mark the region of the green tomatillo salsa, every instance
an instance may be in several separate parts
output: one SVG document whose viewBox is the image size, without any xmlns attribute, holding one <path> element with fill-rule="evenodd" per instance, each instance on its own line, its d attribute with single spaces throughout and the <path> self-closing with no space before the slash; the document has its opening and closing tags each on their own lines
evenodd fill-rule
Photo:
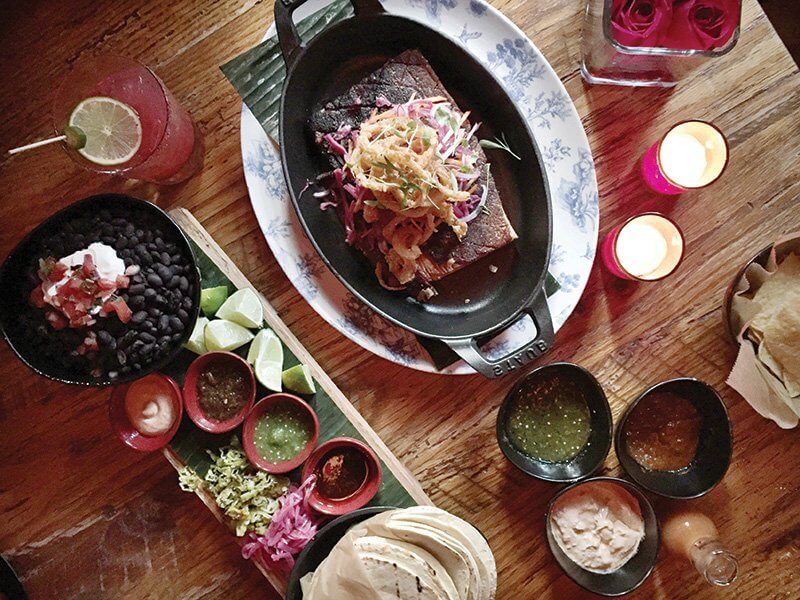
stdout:
<svg viewBox="0 0 800 600">
<path fill-rule="evenodd" d="M 550 462 L 564 462 L 576 456 L 588 442 L 590 430 L 590 414 L 583 390 L 577 383 L 559 376 L 538 377 L 526 381 L 512 398 L 506 418 L 506 431 L 509 439 L 518 450 L 535 459 Z"/>
<path fill-rule="evenodd" d="M 298 455 L 305 448 L 312 436 L 312 426 L 307 416 L 298 409 L 292 406 L 283 406 L 279 405 L 262 416 L 256 424 L 254 432 L 254 441 L 257 451 L 263 458 L 272 463 L 280 463 L 291 459 Z"/>
</svg>

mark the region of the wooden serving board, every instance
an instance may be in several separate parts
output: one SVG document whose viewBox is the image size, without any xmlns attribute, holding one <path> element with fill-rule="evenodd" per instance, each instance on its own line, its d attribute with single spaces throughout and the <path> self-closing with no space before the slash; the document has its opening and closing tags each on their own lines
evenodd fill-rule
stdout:
<svg viewBox="0 0 800 600">
<path fill-rule="evenodd" d="M 382 462 L 383 476 L 380 489 L 369 505 L 402 507 L 432 503 L 416 479 L 394 455 L 297 339 L 270 304 L 253 286 L 188 210 L 179 208 L 169 212 L 193 243 L 201 273 L 203 287 L 227 285 L 230 293 L 244 287 L 254 288 L 263 305 L 265 322 L 284 343 L 284 368 L 300 363 L 308 365 L 317 383 L 317 392 L 311 397 L 306 398 L 316 411 L 320 421 L 320 443 L 335 437 L 346 436 L 361 439 L 371 446 Z M 214 450 L 229 443 L 232 435 L 240 432 L 241 427 L 228 434 L 214 435 L 201 431 L 185 416 L 181 427 L 169 446 L 163 452 L 168 461 L 177 469 L 189 465 L 202 476 L 211 463 L 206 450 Z M 254 560 L 258 568 L 281 595 L 285 596 L 288 572 L 260 560 Z M 197 356 L 185 349 L 164 372 L 181 383 L 187 366 Z M 225 524 L 225 518 L 211 495 L 200 487 L 196 493 L 217 519 Z M 257 400 L 270 393 L 259 385 Z M 246 354 L 247 344 L 239 353 Z M 241 544 L 242 538 L 234 538 Z"/>
</svg>

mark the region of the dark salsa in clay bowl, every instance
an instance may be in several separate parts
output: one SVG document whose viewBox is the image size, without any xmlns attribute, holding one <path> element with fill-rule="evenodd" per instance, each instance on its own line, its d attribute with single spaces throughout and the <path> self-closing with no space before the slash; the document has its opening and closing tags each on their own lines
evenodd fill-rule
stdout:
<svg viewBox="0 0 800 600">
<path fill-rule="evenodd" d="M 242 423 L 252 408 L 255 399 L 256 387 L 254 374 L 249 364 L 242 357 L 230 352 L 215 351 L 201 355 L 190 364 L 184 380 L 183 391 L 186 411 L 191 420 L 200 428 L 211 433 L 222 433 L 230 431 Z"/>
<path fill-rule="evenodd" d="M 287 473 L 300 466 L 314 450 L 319 436 L 319 422 L 316 414 L 309 404 L 297 396 L 285 393 L 277 393 L 266 397 L 259 401 L 247 417 L 242 432 L 243 446 L 250 461 L 259 468 L 274 474 L 282 474 Z"/>
<path fill-rule="evenodd" d="M 101 386 L 128 382 L 164 367 L 177 355 L 188 338 L 199 311 L 200 277 L 191 247 L 183 232 L 165 212 L 149 202 L 123 195 L 105 194 L 81 200 L 48 218 L 19 243 L 0 268 L 0 325 L 11 348 L 24 363 L 43 376 L 69 384 Z"/>
<path fill-rule="evenodd" d="M 381 483 L 382 473 L 380 462 L 372 449 L 361 441 L 351 438 L 342 437 L 332 439 L 320 445 L 306 461 L 302 471 L 302 477 L 304 481 L 311 475 L 316 475 L 316 485 L 309 498 L 309 505 L 318 512 L 325 515 L 338 516 L 363 507 L 375 496 Z"/>
</svg>

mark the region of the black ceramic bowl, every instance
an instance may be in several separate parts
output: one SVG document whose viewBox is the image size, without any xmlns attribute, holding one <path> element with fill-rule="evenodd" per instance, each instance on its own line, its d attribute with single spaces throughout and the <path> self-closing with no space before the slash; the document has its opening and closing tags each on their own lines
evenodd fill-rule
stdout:
<svg viewBox="0 0 800 600">
<path fill-rule="evenodd" d="M 190 334 L 199 312 L 200 275 L 192 248 L 180 227 L 162 210 L 150 202 L 119 194 L 102 194 L 78 201 L 48 218 L 23 239 L 5 260 L 0 269 L 0 327 L 10 347 L 23 362 L 38 374 L 63 383 L 87 386 L 104 386 L 131 381 L 164 367 L 179 353 Z M 35 265 L 53 238 L 64 232 L 68 226 L 71 238 L 66 242 L 59 240 L 59 258 L 86 247 L 91 242 L 102 241 L 103 233 L 95 226 L 86 225 L 94 217 L 107 211 L 110 218 L 100 217 L 104 222 L 116 219 L 134 225 L 137 230 L 150 231 L 153 239 L 155 230 L 159 231 L 165 248 L 174 248 L 173 256 L 178 254 L 186 289 L 181 298 L 191 298 L 191 306 L 182 313 L 166 305 L 168 293 L 163 296 L 165 303 L 160 311 L 168 317 L 184 317 L 181 325 L 168 325 L 156 332 L 155 349 L 137 360 L 139 370 L 132 365 L 127 373 L 117 370 L 117 377 L 109 377 L 107 371 L 100 377 L 94 377 L 84 365 L 59 360 L 58 353 L 69 353 L 75 349 L 71 342 L 47 329 L 42 310 L 31 307 L 28 300 L 31 291 L 39 281 L 35 276 Z M 130 323 L 124 325 L 111 316 L 102 321 L 118 321 L 112 325 L 119 335 L 134 328 Z M 55 333 L 74 337 L 80 329 Z M 146 262 L 131 256 L 130 260 L 141 266 Z M 147 299 L 142 308 L 147 308 L 153 300 Z M 149 271 L 142 269 L 142 277 Z"/>
<path fill-rule="evenodd" d="M 629 593 L 641 585 L 653 570 L 658 554 L 660 543 L 660 532 L 658 522 L 651 504 L 638 487 L 626 481 L 611 477 L 596 477 L 562 489 L 550 501 L 545 517 L 545 527 L 549 547 L 557 563 L 569 578 L 582 587 L 594 593 L 605 596 L 620 596 Z M 595 482 L 606 482 L 616 484 L 624 488 L 638 500 L 645 526 L 645 534 L 635 555 L 618 570 L 607 574 L 599 574 L 585 570 L 574 562 L 561 550 L 552 533 L 550 523 L 551 511 L 556 500 L 568 491 L 580 486 Z"/>
<path fill-rule="evenodd" d="M 287 587 L 286 600 L 302 600 L 303 596 L 300 585 L 300 579 L 308 573 L 316 570 L 319 565 L 329 554 L 336 544 L 352 526 L 378 514 L 392 509 L 388 507 L 365 507 L 343 515 L 331 521 L 319 530 L 314 538 L 310 541 L 299 555 L 292 570 Z"/>
<path fill-rule="evenodd" d="M 595 378 L 586 369 L 571 363 L 554 363 L 534 369 L 515 382 L 502 404 L 497 417 L 496 432 L 499 446 L 510 462 L 527 474 L 546 481 L 564 483 L 574 482 L 589 476 L 597 470 L 605 459 L 611 446 L 612 430 L 612 417 L 606 397 L 602 388 Z M 512 399 L 518 394 L 525 384 L 537 378 L 551 376 L 563 377 L 579 383 L 583 391 L 589 408 L 591 430 L 588 443 L 577 455 L 568 461 L 555 463 L 538 460 L 522 452 L 512 443 L 507 434 L 506 425 L 508 413 Z"/>
<path fill-rule="evenodd" d="M 732 434 L 730 420 L 725 406 L 721 398 L 711 386 L 699 380 L 691 378 L 679 378 L 659 383 L 642 393 L 627 409 L 617 426 L 614 438 L 616 454 L 623 469 L 631 479 L 647 490 L 663 496 L 675 499 L 687 499 L 696 498 L 707 493 L 721 481 L 729 466 L 732 453 Z M 688 467 L 675 471 L 654 471 L 641 466 L 629 453 L 624 438 L 627 419 L 638 402 L 655 392 L 669 392 L 690 400 L 703 418 L 698 448 L 694 459 Z"/>
</svg>

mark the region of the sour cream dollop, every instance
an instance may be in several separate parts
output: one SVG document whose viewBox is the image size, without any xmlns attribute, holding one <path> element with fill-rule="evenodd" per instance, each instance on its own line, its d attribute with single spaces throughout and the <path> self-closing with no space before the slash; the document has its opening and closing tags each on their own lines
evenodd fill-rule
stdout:
<svg viewBox="0 0 800 600">
<path fill-rule="evenodd" d="M 100 278 L 115 281 L 120 276 L 125 275 L 126 269 L 124 261 L 117 255 L 115 250 L 110 246 L 100 242 L 94 242 L 84 249 L 75 252 L 57 260 L 69 268 L 62 278 L 55 282 L 44 282 L 44 300 L 49 304 L 53 304 L 51 301 L 55 296 L 59 288 L 68 282 L 74 270 L 82 265 L 87 254 L 91 255 L 93 263 Z M 101 296 L 102 301 L 108 300 L 115 290 L 109 290 Z M 90 310 L 93 315 L 101 309 L 99 305 Z"/>
<path fill-rule="evenodd" d="M 125 397 L 125 408 L 126 414 L 132 426 L 144 436 L 157 436 L 166 433 L 173 425 L 177 417 L 174 409 L 173 400 L 174 391 L 170 385 L 161 375 L 149 375 L 130 384 Z"/>
</svg>

